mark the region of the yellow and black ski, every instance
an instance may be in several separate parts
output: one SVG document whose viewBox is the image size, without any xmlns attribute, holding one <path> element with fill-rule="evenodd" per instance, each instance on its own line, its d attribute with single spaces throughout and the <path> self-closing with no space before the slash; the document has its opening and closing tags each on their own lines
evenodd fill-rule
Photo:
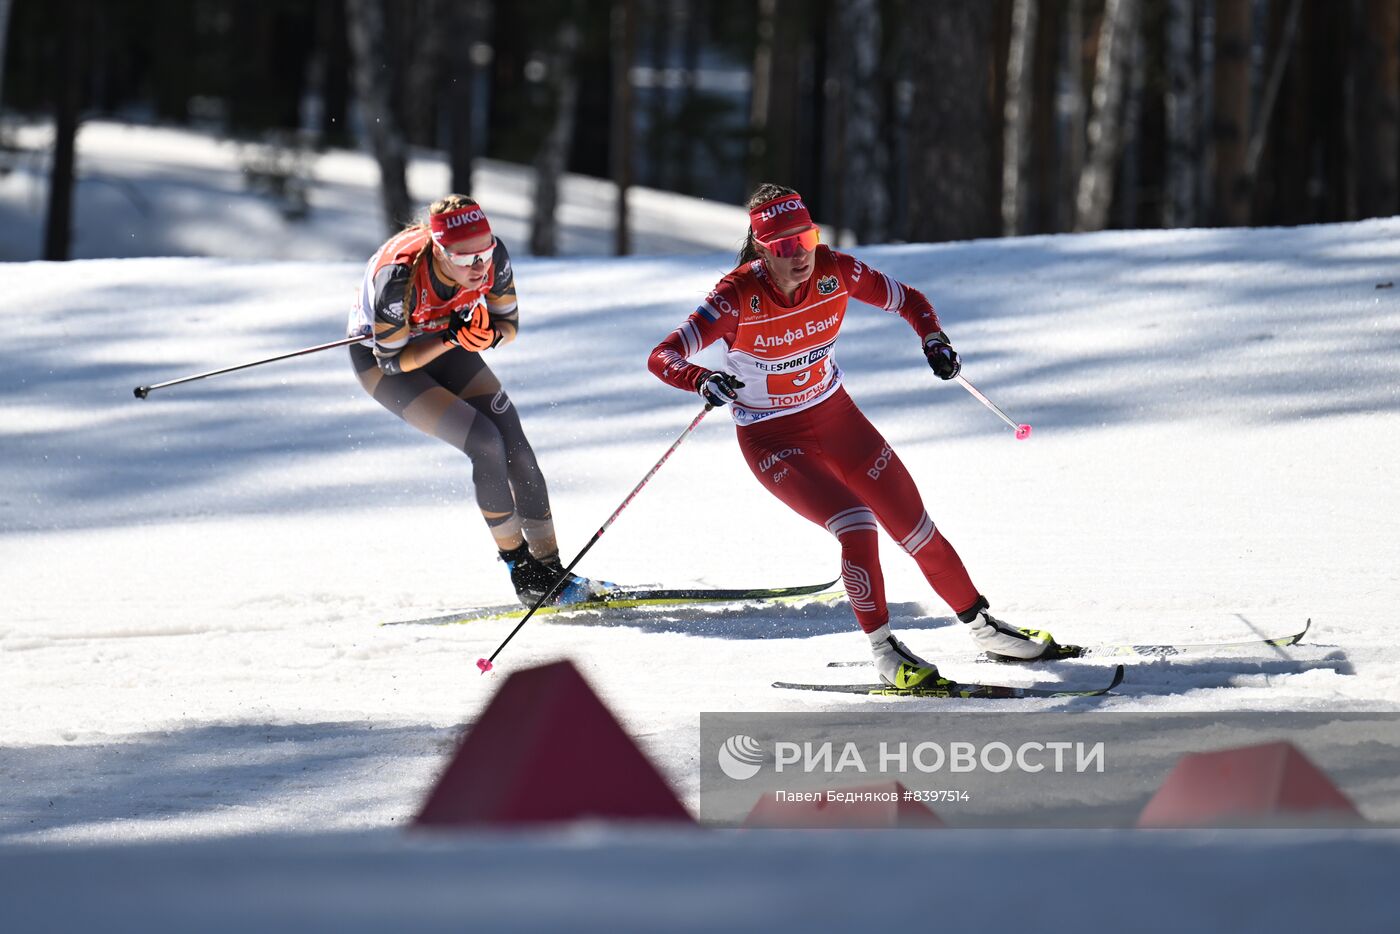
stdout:
<svg viewBox="0 0 1400 934">
<path fill-rule="evenodd" d="M 831 591 L 837 580 L 817 584 L 770 588 L 725 589 L 719 588 L 618 588 L 585 601 L 545 606 L 536 611 L 535 616 L 584 614 L 619 609 L 677 607 L 755 602 L 790 603 L 808 600 L 828 600 L 844 596 L 844 590 Z M 484 621 L 517 619 L 525 615 L 529 608 L 517 604 L 459 610 L 430 617 L 386 622 L 381 625 L 448 625 Z"/>
<path fill-rule="evenodd" d="M 887 697 L 913 697 L 959 699 L 1000 699 L 1089 697 L 1107 694 L 1123 681 L 1125 670 L 1123 665 L 1117 665 L 1111 681 L 1107 686 L 1089 689 L 1050 685 L 1024 687 L 955 681 L 938 677 L 932 685 L 923 684 L 913 688 L 897 688 L 884 683 L 856 684 L 818 684 L 775 682 L 772 687 L 784 689 L 843 693 Z"/>
</svg>

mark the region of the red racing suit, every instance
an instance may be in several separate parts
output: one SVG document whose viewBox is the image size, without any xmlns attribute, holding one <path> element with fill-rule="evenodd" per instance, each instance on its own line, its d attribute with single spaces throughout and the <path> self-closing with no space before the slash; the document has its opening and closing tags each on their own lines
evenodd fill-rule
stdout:
<svg viewBox="0 0 1400 934">
<path fill-rule="evenodd" d="M 813 273 L 789 301 L 773 284 L 761 260 L 742 265 L 724 277 L 695 312 L 652 351 L 647 364 L 652 373 L 672 386 L 692 391 L 707 371 L 686 359 L 717 340 L 725 344 L 726 369 L 745 382 L 731 408 L 742 453 L 756 477 L 774 495 L 804 517 L 826 528 L 841 544 L 843 582 L 861 629 L 870 633 L 889 620 L 878 557 L 877 521 L 913 557 L 935 591 L 957 612 L 970 608 L 979 596 L 958 555 L 929 518 L 916 485 L 897 455 L 841 387 L 841 371 L 832 353 L 849 295 L 903 317 L 922 338 L 940 330 L 937 314 L 923 295 L 849 256 L 818 245 Z"/>
</svg>

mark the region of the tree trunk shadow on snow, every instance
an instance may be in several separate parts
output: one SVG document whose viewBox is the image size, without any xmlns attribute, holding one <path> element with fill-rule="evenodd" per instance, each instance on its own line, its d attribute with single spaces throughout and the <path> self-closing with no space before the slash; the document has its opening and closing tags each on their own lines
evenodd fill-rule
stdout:
<svg viewBox="0 0 1400 934">
<path fill-rule="evenodd" d="M 1338 676 L 1353 676 L 1357 671 L 1344 650 L 1336 649 L 1316 658 L 1286 658 L 1282 659 L 1232 658 L 1222 655 L 1187 658 L 1158 659 L 1141 664 L 1128 665 L 1125 681 L 1114 693 L 1138 697 L 1181 695 L 1191 691 L 1225 688 L 1274 687 L 1273 678 L 1305 675 L 1316 672 L 1329 672 Z"/>
<path fill-rule="evenodd" d="M 0 842 L 30 842 L 49 833 L 91 838 L 125 835 L 111 825 L 130 822 L 146 825 L 151 834 L 186 835 L 219 832 L 221 827 L 285 832 L 288 820 L 346 826 L 406 822 L 457 740 L 458 729 L 417 725 L 389 726 L 366 722 L 327 722 L 319 723 L 217 723 L 124 736 L 112 741 L 0 747 L 0 772 L 10 788 L 0 806 Z M 251 827 L 247 823 L 250 812 L 265 815 Z"/>
<path fill-rule="evenodd" d="M 75 268 L 81 281 L 33 303 L 19 337 L 26 347 L 0 377 L 0 398 L 19 409 L 46 413 L 16 435 L 0 463 L 17 490 L 0 522 L 17 528 L 84 529 L 120 526 L 189 514 L 250 515 L 356 509 L 394 483 L 409 483 L 416 502 L 449 485 L 459 498 L 471 475 L 467 459 L 395 420 L 361 392 L 341 351 L 219 377 L 136 402 L 132 387 L 337 339 L 361 264 L 256 264 L 211 260 L 134 260 Z M 1375 286 L 1391 278 L 1393 223 L 1275 231 L 1142 232 L 1105 239 L 1066 237 L 856 251 L 882 271 L 929 294 L 962 354 L 967 376 L 1015 417 L 1036 425 L 1037 439 L 1084 430 L 1196 421 L 1248 428 L 1396 411 L 1394 295 Z M 609 264 L 618 289 L 594 289 L 590 271 L 547 260 L 521 259 L 522 337 L 488 356 L 518 411 L 565 513 L 580 454 L 596 447 L 637 448 L 614 456 L 620 497 L 691 416 L 699 400 L 657 382 L 645 369 L 650 349 L 687 316 L 730 259 L 641 257 Z M 1006 431 L 974 403 L 930 378 L 914 336 L 899 318 L 852 303 L 837 350 L 852 395 L 877 427 L 896 436 L 912 463 L 932 449 Z M 738 461 L 718 413 L 690 445 L 711 444 Z M 249 482 L 295 463 L 321 463 L 298 484 Z M 103 333 L 103 355 L 74 356 L 73 334 Z M 1319 348 L 1345 355 L 1346 365 L 1297 370 Z M 390 476 L 373 457 L 388 450 L 406 473 Z M 42 512 L 16 506 L 42 500 Z"/>
</svg>

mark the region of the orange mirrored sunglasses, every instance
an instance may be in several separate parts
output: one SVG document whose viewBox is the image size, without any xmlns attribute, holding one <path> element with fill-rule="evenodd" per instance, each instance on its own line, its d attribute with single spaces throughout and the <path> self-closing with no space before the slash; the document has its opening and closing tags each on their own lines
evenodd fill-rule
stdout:
<svg viewBox="0 0 1400 934">
<path fill-rule="evenodd" d="M 778 258 L 789 258 L 797 254 L 800 249 L 807 252 L 813 251 L 820 242 L 820 232 L 818 228 L 814 227 L 808 230 L 789 236 L 777 238 L 770 241 L 756 241 Z"/>
</svg>

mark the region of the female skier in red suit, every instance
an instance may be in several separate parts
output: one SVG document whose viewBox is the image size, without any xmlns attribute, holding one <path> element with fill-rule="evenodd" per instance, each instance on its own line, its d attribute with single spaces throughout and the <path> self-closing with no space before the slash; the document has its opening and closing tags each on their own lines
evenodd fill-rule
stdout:
<svg viewBox="0 0 1400 934">
<path fill-rule="evenodd" d="M 937 377 L 951 380 L 961 364 L 925 295 L 824 244 L 798 192 L 766 183 L 749 199 L 750 230 L 737 267 L 724 277 L 694 313 L 650 353 L 649 370 L 671 386 L 696 392 L 713 405 L 731 404 L 741 450 L 758 481 L 797 513 L 824 527 L 840 542 L 843 583 L 860 627 L 870 638 L 877 669 L 883 681 L 904 689 L 938 677 L 936 667 L 913 653 L 891 634 L 877 549 L 877 522 L 912 556 L 935 592 L 955 611 L 981 649 L 994 655 L 1018 659 L 1039 658 L 1054 642 L 1047 633 L 1014 628 L 988 614 L 989 604 L 973 584 L 959 556 L 928 516 L 914 481 L 894 451 L 847 395 L 832 351 L 850 297 L 901 316 L 918 332 L 926 358 Z M 715 341 L 724 342 L 727 372 L 710 371 L 690 363 L 686 359 Z"/>
</svg>

